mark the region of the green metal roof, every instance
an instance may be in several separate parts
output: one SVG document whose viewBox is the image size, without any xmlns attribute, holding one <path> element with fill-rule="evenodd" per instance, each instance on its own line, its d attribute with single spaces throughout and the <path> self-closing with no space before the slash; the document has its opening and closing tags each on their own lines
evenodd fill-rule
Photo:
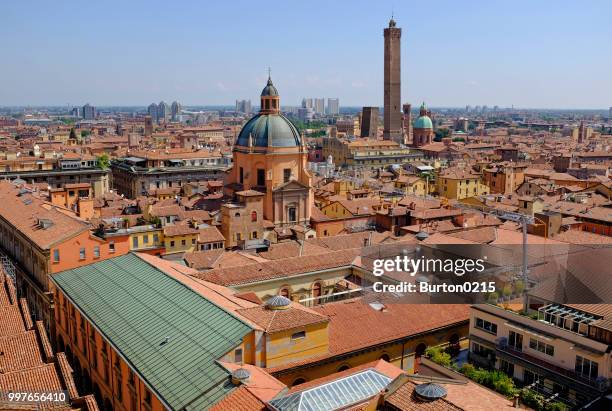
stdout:
<svg viewBox="0 0 612 411">
<path fill-rule="evenodd" d="M 228 372 L 215 361 L 238 345 L 251 328 L 236 317 L 206 299 L 191 289 L 135 255 L 131 253 L 126 255 L 56 274 L 51 279 L 107 339 L 163 402 L 172 409 L 200 410 L 208 408 L 235 388 L 230 381 Z"/>
<path fill-rule="evenodd" d="M 242 128 L 236 141 L 236 145 L 248 147 L 250 138 L 254 147 L 293 147 L 301 145 L 301 138 L 299 132 L 293 123 L 286 117 L 281 114 L 257 114 L 248 121 Z"/>
</svg>

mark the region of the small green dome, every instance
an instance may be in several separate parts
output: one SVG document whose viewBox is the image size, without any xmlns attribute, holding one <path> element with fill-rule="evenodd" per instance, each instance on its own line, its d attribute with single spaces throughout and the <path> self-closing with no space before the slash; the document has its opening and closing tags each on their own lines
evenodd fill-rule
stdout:
<svg viewBox="0 0 612 411">
<path fill-rule="evenodd" d="M 429 116 L 425 115 L 423 115 L 418 118 L 414 124 L 413 128 L 424 129 L 433 129 L 433 126 L 432 121 Z"/>
</svg>

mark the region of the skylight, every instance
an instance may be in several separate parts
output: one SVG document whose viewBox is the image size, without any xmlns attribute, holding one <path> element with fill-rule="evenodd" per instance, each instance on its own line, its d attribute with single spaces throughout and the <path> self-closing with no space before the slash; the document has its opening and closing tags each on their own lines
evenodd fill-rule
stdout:
<svg viewBox="0 0 612 411">
<path fill-rule="evenodd" d="M 286 396 L 274 399 L 269 403 L 275 410 L 282 411 L 330 411 L 344 408 L 350 405 L 359 403 L 373 396 L 382 390 L 391 382 L 391 378 L 371 369 L 370 369 L 336 380 L 326 384 L 302 391 L 293 393 Z"/>
</svg>

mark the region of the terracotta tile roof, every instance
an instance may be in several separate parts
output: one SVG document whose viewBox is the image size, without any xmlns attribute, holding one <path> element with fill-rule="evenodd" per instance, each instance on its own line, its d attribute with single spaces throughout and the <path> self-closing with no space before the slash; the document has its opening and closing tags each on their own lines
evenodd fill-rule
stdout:
<svg viewBox="0 0 612 411">
<path fill-rule="evenodd" d="M 311 209 L 311 220 L 316 222 L 323 221 L 327 221 L 331 219 L 323 213 L 320 209 L 315 206 L 314 205 Z"/>
<path fill-rule="evenodd" d="M 454 225 L 452 221 L 448 220 L 442 220 L 440 221 L 432 221 L 430 225 L 430 223 L 424 224 L 415 224 L 415 225 L 400 227 L 406 232 L 415 234 L 422 231 L 431 234 L 438 232 L 442 232 L 455 231 L 461 228 Z"/>
<path fill-rule="evenodd" d="M 320 314 L 328 316 L 330 320 L 328 329 L 330 354 L 335 355 L 401 338 L 457 323 L 468 323 L 469 306 L 452 304 L 425 304 L 421 305 L 396 303 L 387 304 L 384 311 L 374 309 L 364 299 L 353 299 L 342 302 L 332 303 L 314 307 L 314 311 Z M 375 328 L 376 333 L 369 332 Z"/>
<path fill-rule="evenodd" d="M 198 221 L 209 221 L 213 219 L 210 215 L 209 211 L 205 210 L 185 210 L 187 211 L 182 211 L 182 217 L 186 219 L 190 219 Z"/>
<path fill-rule="evenodd" d="M 162 217 L 169 216 L 183 216 L 183 210 L 178 204 L 163 206 L 156 204 L 151 207 L 150 215 Z M 173 201 L 175 200 L 170 200 Z"/>
<path fill-rule="evenodd" d="M 226 252 L 222 249 L 215 249 L 213 250 L 201 251 L 197 252 L 189 253 L 184 254 L 183 258 L 188 266 L 197 270 L 210 269 L 215 267 L 215 262 Z"/>
<path fill-rule="evenodd" d="M 351 214 L 356 215 L 370 215 L 375 214 L 376 210 L 374 209 L 380 204 L 380 200 L 376 199 L 366 198 L 362 198 L 358 199 L 354 199 L 350 200 L 346 199 L 340 199 L 336 201 L 348 210 Z"/>
<path fill-rule="evenodd" d="M 478 179 L 481 177 L 470 169 L 448 168 L 441 173 L 439 177 L 449 179 Z"/>
<path fill-rule="evenodd" d="M 199 231 L 198 242 L 202 243 L 219 242 L 225 241 L 225 239 L 221 232 L 214 226 L 209 226 L 211 227 L 199 228 L 198 231 Z"/>
<path fill-rule="evenodd" d="M 268 373 L 262 368 L 248 364 L 237 364 L 233 363 L 219 362 L 221 366 L 225 367 L 228 371 L 232 372 L 240 368 L 246 369 L 250 374 L 249 380 L 242 386 L 257 398 L 262 401 L 268 401 L 275 397 L 279 392 L 287 388 L 286 385 Z"/>
<path fill-rule="evenodd" d="M 60 211 L 55 207 L 28 192 L 18 196 L 20 190 L 7 181 L 0 181 L 0 216 L 17 230 L 22 233 L 43 250 L 48 249 L 55 244 L 72 237 L 90 229 L 89 223 Z M 48 220 L 52 224 L 47 228 L 42 228 L 39 223 L 40 219 Z"/>
<path fill-rule="evenodd" d="M 13 335 L 22 332 L 26 331 L 21 313 L 17 304 L 9 304 L 11 305 L 0 306 L 0 337 L 9 335 Z"/>
<path fill-rule="evenodd" d="M 4 353 L 0 357 L 0 374 L 23 369 L 35 367 L 43 364 L 43 359 L 40 351 L 38 348 L 38 343 L 35 330 L 28 331 L 0 337 L 0 352 Z"/>
<path fill-rule="evenodd" d="M 304 241 L 302 245 L 296 241 L 289 241 L 280 243 L 272 244 L 267 251 L 259 252 L 258 255 L 266 259 L 275 260 L 303 255 L 314 255 L 328 253 L 329 249 L 326 247 L 314 244 L 310 241 Z"/>
<path fill-rule="evenodd" d="M 612 237 L 596 234 L 590 232 L 579 230 L 569 230 L 561 233 L 554 237 L 555 240 L 575 244 L 603 245 L 608 245 L 612 244 Z M 569 223 L 567 219 L 563 219 L 565 224 Z M 579 223 L 578 221 L 574 220 L 574 222 Z"/>
<path fill-rule="evenodd" d="M 42 321 L 32 322 L 29 310 L 24 298 L 17 301 L 11 281 L 0 266 L 0 354 L 0 393 L 13 391 L 20 392 L 51 392 L 69 390 L 69 400 L 85 401 L 86 399 L 78 397 L 71 371 L 63 353 L 54 354 L 49 343 Z M 72 409 L 69 403 L 31 404 L 24 404 L 25 409 Z M 97 407 L 94 402 L 88 409 L 97 411 Z M 0 403 L 0 408 L 4 409 L 4 404 Z"/>
<path fill-rule="evenodd" d="M 243 299 L 247 301 L 252 302 L 259 305 L 263 304 L 263 301 L 253 292 L 243 292 L 245 293 L 241 293 L 235 294 L 235 297 L 238 298 Z"/>
<path fill-rule="evenodd" d="M 269 279 L 286 277 L 308 272 L 351 265 L 350 264 L 359 252 L 353 249 L 349 250 L 336 251 L 318 255 L 295 257 L 280 260 L 276 260 L 259 263 L 255 263 L 243 266 L 241 270 L 237 270 L 232 268 L 221 268 L 196 274 L 198 277 L 204 280 L 227 286 L 251 283 Z"/>
<path fill-rule="evenodd" d="M 447 395 L 445 399 L 456 406 L 460 407 L 465 410 L 474 411 L 488 411 L 492 409 L 499 410 L 507 410 L 514 409 L 513 402 L 505 397 L 495 392 L 473 382 L 468 381 L 466 385 L 454 384 L 445 384 L 444 386 L 447 390 Z"/>
<path fill-rule="evenodd" d="M 308 243 L 322 247 L 326 247 L 330 250 L 339 250 L 358 249 L 364 247 L 366 239 L 370 245 L 392 242 L 398 240 L 392 233 L 388 232 L 364 231 L 355 233 L 339 235 L 330 237 L 322 237 L 306 240 Z"/>
<path fill-rule="evenodd" d="M 418 384 L 405 378 L 400 381 L 394 383 L 399 386 L 385 395 L 385 404 L 394 410 L 409 411 L 462 411 L 463 409 L 453 404 L 444 398 L 429 402 L 423 401 L 418 398 L 415 393 L 415 389 Z"/>
<path fill-rule="evenodd" d="M 474 229 L 464 230 L 452 233 L 446 234 L 459 239 L 463 239 L 482 244 L 487 244 L 492 242 L 497 239 L 497 232 L 496 227 L 488 226 Z"/>
<path fill-rule="evenodd" d="M 267 308 L 264 304 L 256 307 L 238 310 L 239 314 L 260 327 L 265 331 L 271 333 L 304 327 L 304 326 L 314 324 L 328 322 L 327 316 L 320 314 L 297 303 L 292 302 L 290 308 L 277 310 Z"/>
<path fill-rule="evenodd" d="M 421 219 L 431 219 L 449 217 L 460 215 L 463 213 L 461 210 L 455 209 L 451 209 L 441 208 L 439 209 L 429 209 L 415 210 L 411 212 L 411 217 Z"/>
<path fill-rule="evenodd" d="M 403 206 L 409 207 L 413 206 L 416 209 L 423 209 L 440 208 L 441 204 L 440 200 L 434 199 L 430 199 L 418 196 L 412 195 L 407 195 L 401 199 L 398 203 L 398 205 Z"/>
<path fill-rule="evenodd" d="M 260 400 L 243 385 L 232 391 L 220 401 L 218 402 L 209 409 L 212 411 L 225 411 L 229 410 L 236 411 L 262 411 L 267 409 L 266 404 Z"/>
<path fill-rule="evenodd" d="M 44 392 L 60 391 L 64 389 L 61 383 L 60 377 L 54 364 L 44 364 L 37 367 L 0 374 L 0 391 L 5 392 L 13 391 Z"/>
<path fill-rule="evenodd" d="M 164 236 L 168 237 L 177 236 L 189 235 L 198 234 L 199 230 L 187 225 L 183 224 L 176 224 L 172 225 L 169 225 L 163 228 Z"/>
<path fill-rule="evenodd" d="M 438 244 L 480 244 L 476 242 L 462 238 L 453 237 L 447 234 L 437 233 L 433 233 L 423 241 L 423 244 L 429 244 L 433 245 Z"/>
</svg>

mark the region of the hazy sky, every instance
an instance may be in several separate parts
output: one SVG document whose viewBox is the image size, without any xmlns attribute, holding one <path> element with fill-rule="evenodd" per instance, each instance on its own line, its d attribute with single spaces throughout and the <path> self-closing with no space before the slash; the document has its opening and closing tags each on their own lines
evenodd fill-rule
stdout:
<svg viewBox="0 0 612 411">
<path fill-rule="evenodd" d="M 612 105 L 612 1 L 529 0 L 499 1 L 412 1 L 402 0 L 336 1 L 252 1 L 233 0 L 219 1 L 20 1 L 0 1 L 0 105 L 81 105 L 87 102 L 97 105 L 147 105 L 152 102 L 180 100 L 184 104 L 232 104 L 236 98 L 250 98 L 255 104 L 266 79 L 268 65 L 284 105 L 297 105 L 304 96 L 339 97 L 342 105 L 383 105 L 383 28 L 387 25 L 392 8 L 402 33 L 402 101 L 418 104 L 424 99 L 430 106 L 498 105 L 503 106 L 567 108 L 606 108 Z"/>
</svg>

